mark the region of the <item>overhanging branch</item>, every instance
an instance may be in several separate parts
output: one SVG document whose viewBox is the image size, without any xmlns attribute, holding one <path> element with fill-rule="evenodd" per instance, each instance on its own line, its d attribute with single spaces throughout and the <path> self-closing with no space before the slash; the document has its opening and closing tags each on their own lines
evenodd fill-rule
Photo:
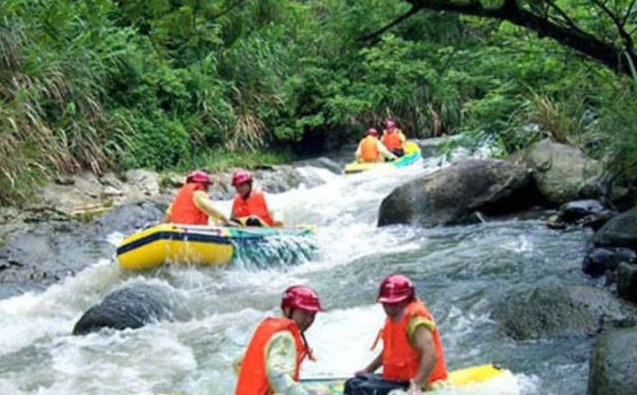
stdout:
<svg viewBox="0 0 637 395">
<path fill-rule="evenodd" d="M 519 7 L 516 0 L 505 0 L 502 6 L 494 8 L 487 8 L 477 1 L 466 3 L 457 3 L 452 0 L 401 0 L 409 3 L 417 10 L 426 9 L 437 11 L 445 11 L 468 15 L 505 20 L 509 22 L 536 32 L 541 37 L 549 37 L 561 44 L 576 50 L 581 53 L 604 64 L 613 70 L 628 75 L 632 74 L 628 63 L 624 61 L 623 54 L 627 53 L 633 64 L 637 64 L 637 58 L 634 53 L 634 47 L 629 50 L 619 48 L 612 44 L 604 41 L 593 35 L 571 27 L 559 25 L 547 19 Z"/>
<path fill-rule="evenodd" d="M 400 23 L 401 23 L 417 13 L 422 10 L 415 7 L 412 7 L 408 12 L 402 15 L 387 25 L 375 32 L 368 34 L 364 36 L 359 39 L 361 41 L 367 41 L 375 38 L 381 35 L 388 30 Z"/>
</svg>

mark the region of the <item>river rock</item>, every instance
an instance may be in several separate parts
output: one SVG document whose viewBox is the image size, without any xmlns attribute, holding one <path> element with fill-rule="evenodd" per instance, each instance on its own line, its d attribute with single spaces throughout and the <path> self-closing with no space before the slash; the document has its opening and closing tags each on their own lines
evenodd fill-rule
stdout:
<svg viewBox="0 0 637 395">
<path fill-rule="evenodd" d="M 609 220 L 603 227 L 596 232 L 593 239 L 595 246 L 600 247 L 626 247 L 637 251 L 637 207 L 618 215 Z"/>
<path fill-rule="evenodd" d="M 583 262 L 583 271 L 588 274 L 595 277 L 600 276 L 609 271 L 613 271 L 617 269 L 618 265 L 622 262 L 634 263 L 637 262 L 637 253 L 633 250 L 626 248 L 596 248 L 586 256 Z"/>
<path fill-rule="evenodd" d="M 634 395 L 637 391 L 637 327 L 619 328 L 605 331 L 597 338 L 590 363 L 587 395 Z"/>
<path fill-rule="evenodd" d="M 98 331 L 103 328 L 111 328 L 119 330 L 129 328 L 133 329 L 141 327 L 151 322 L 163 320 L 171 320 L 173 316 L 168 299 L 162 288 L 139 283 L 134 285 L 116 290 L 106 295 L 102 301 L 85 312 L 75 325 L 73 329 L 73 335 L 83 335 Z"/>
<path fill-rule="evenodd" d="M 509 162 L 494 160 L 468 160 L 453 164 L 436 172 L 398 187 L 382 201 L 379 212 L 378 226 L 384 226 L 394 224 L 417 224 L 430 227 L 441 225 L 462 224 L 470 221 L 471 215 L 477 211 L 490 215 L 510 213 L 521 209 L 529 205 L 529 175 L 527 169 Z"/>
<path fill-rule="evenodd" d="M 74 220 L 58 221 L 32 224 L 22 232 L 11 236 L 2 250 L 0 257 L 0 278 L 1 288 L 0 297 L 6 297 L 31 289 L 43 289 L 55 282 L 79 271 L 101 258 L 107 259 L 113 256 L 116 247 L 106 239 L 113 232 L 128 234 L 162 218 L 164 207 L 152 201 L 142 201 L 119 206 L 109 212 L 104 216 L 86 223 Z"/>
<path fill-rule="evenodd" d="M 531 170 L 537 188 L 549 204 L 557 206 L 572 200 L 601 197 L 601 189 L 598 184 L 598 179 L 602 169 L 599 162 L 590 158 L 578 148 L 553 142 L 549 139 L 545 139 L 529 147 L 522 155 L 522 159 Z"/>
<path fill-rule="evenodd" d="M 563 204 L 558 210 L 558 216 L 559 220 L 565 223 L 572 224 L 576 223 L 586 217 L 602 212 L 605 208 L 599 201 L 591 199 L 586 200 L 573 201 Z"/>
<path fill-rule="evenodd" d="M 617 290 L 619 295 L 628 300 L 634 302 L 632 303 L 637 303 L 637 264 L 627 262 L 623 262 L 619 264 L 617 272 L 618 284 Z"/>
<path fill-rule="evenodd" d="M 494 307 L 493 316 L 507 335 L 517 340 L 522 340 L 553 337 L 590 336 L 595 334 L 605 327 L 615 325 L 635 322 L 635 308 L 604 290 L 587 286 L 560 286 L 556 285 L 540 287 L 518 293 L 499 301 Z"/>
</svg>

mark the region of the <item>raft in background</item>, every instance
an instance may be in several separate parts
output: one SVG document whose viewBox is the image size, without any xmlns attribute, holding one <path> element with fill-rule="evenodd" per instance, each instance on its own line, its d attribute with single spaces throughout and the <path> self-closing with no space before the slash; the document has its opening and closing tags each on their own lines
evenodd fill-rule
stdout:
<svg viewBox="0 0 637 395">
<path fill-rule="evenodd" d="M 511 371 L 492 364 L 484 364 L 456 370 L 448 372 L 448 378 L 445 384 L 430 391 L 426 391 L 426 393 L 434 394 L 442 392 L 445 394 L 454 394 L 454 389 L 458 389 L 458 393 L 464 394 L 481 395 L 519 395 L 520 390 L 516 379 Z M 345 379 L 343 378 L 334 379 L 326 378 L 319 378 L 315 379 L 301 379 L 301 381 L 311 387 L 312 383 L 328 387 L 332 391 L 333 395 L 343 395 L 343 391 Z M 186 394 L 152 393 L 151 392 L 143 395 L 184 395 Z"/>
<path fill-rule="evenodd" d="M 267 264 L 274 259 L 283 263 L 289 263 L 297 259 L 310 256 L 316 249 L 309 237 L 317 232 L 315 228 L 307 225 L 290 228 L 270 228 L 252 227 L 242 228 L 192 225 L 161 224 L 137 232 L 123 240 L 117 248 L 116 257 L 122 267 L 133 270 L 149 269 L 167 263 L 180 263 L 210 265 L 224 265 L 235 259 L 243 259 L 253 261 L 258 265 Z"/>
<path fill-rule="evenodd" d="M 415 143 L 411 141 L 406 141 L 404 148 L 404 155 L 401 157 L 393 161 L 383 162 L 361 162 L 355 161 L 346 165 L 344 171 L 345 174 L 352 174 L 379 168 L 391 166 L 396 167 L 402 167 L 410 165 L 420 158 L 421 154 L 420 147 Z"/>
</svg>

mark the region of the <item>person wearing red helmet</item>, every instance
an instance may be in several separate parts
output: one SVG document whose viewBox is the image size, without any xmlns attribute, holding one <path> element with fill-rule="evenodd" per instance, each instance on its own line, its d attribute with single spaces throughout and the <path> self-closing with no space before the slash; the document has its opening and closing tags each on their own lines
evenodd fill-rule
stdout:
<svg viewBox="0 0 637 395">
<path fill-rule="evenodd" d="M 181 187 L 172 203 L 167 210 L 163 222 L 190 225 L 208 225 L 210 216 L 211 217 L 227 226 L 239 226 L 236 222 L 232 221 L 214 207 L 212 202 L 207 195 L 208 186 L 213 184 L 212 178 L 205 171 L 197 170 L 188 174 L 185 184 Z"/>
<path fill-rule="evenodd" d="M 313 358 L 304 334 L 314 321 L 317 312 L 323 311 L 318 296 L 315 291 L 306 286 L 295 285 L 286 289 L 282 296 L 281 305 L 283 317 L 268 317 L 261 322 L 255 331 L 240 362 L 237 385 L 235 391 L 235 395 L 269 395 L 273 394 L 292 395 L 302 395 L 331 394 L 327 388 L 311 388 L 300 383 L 299 374 L 301 364 L 306 357 Z"/>
<path fill-rule="evenodd" d="M 236 221 L 249 226 L 283 226 L 282 222 L 276 219 L 270 210 L 265 197 L 265 193 L 262 190 L 253 188 L 253 176 L 248 170 L 237 170 L 232 177 L 232 184 L 235 188 L 237 193 L 234 198 L 232 208 L 231 218 Z"/>
<path fill-rule="evenodd" d="M 383 134 L 381 138 L 381 141 L 386 148 L 391 152 L 398 157 L 404 156 L 404 145 L 406 139 L 403 132 L 398 128 L 396 122 L 388 118 L 385 122 L 385 129 L 383 130 Z"/>
<path fill-rule="evenodd" d="M 378 139 L 378 131 L 371 127 L 367 132 L 366 136 L 361 140 L 355 154 L 357 161 L 362 162 L 379 162 L 385 158 L 389 160 L 395 160 L 396 156 L 387 150 L 387 149 Z"/>
<path fill-rule="evenodd" d="M 349 395 L 376 394 L 384 394 L 396 388 L 402 388 L 417 393 L 447 379 L 447 372 L 444 353 L 438 329 L 432 316 L 423 302 L 416 298 L 414 285 L 408 277 L 396 273 L 385 278 L 380 286 L 377 302 L 382 303 L 386 316 L 385 324 L 377 339 L 383 341 L 383 350 L 368 366 L 346 382 L 345 393 Z M 383 366 L 382 378 L 371 373 Z"/>
</svg>

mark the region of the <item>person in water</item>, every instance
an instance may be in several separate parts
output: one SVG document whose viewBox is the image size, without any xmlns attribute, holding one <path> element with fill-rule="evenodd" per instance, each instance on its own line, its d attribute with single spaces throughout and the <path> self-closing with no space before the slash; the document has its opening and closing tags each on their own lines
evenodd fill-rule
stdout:
<svg viewBox="0 0 637 395">
<path fill-rule="evenodd" d="M 417 393 L 447 379 L 447 372 L 443 347 L 435 321 L 422 301 L 416 298 L 414 285 L 408 277 L 402 275 L 394 274 L 385 278 L 380 285 L 377 301 L 381 303 L 386 314 L 385 324 L 375 341 L 383 340 L 383 350 L 367 367 L 356 373 L 356 377 L 349 379 L 345 385 L 345 394 L 352 395 L 386 394 L 390 391 L 397 388 L 407 389 L 413 393 Z M 372 374 L 382 366 L 383 368 L 382 376 Z"/>
<path fill-rule="evenodd" d="M 396 156 L 389 151 L 378 139 L 378 130 L 371 128 L 367 130 L 367 135 L 360 141 L 355 155 L 358 162 L 379 162 L 383 160 L 383 158 L 390 160 L 396 159 Z"/>
<path fill-rule="evenodd" d="M 401 130 L 397 127 L 396 122 L 388 118 L 385 122 L 385 129 L 383 130 L 383 134 L 381 138 L 381 141 L 388 150 L 398 157 L 404 156 L 404 146 L 406 138 Z"/>
<path fill-rule="evenodd" d="M 259 189 L 253 188 L 253 176 L 248 170 L 239 170 L 232 176 L 232 184 L 235 188 L 236 194 L 233 201 L 231 217 L 233 220 L 241 223 L 247 226 L 273 226 L 280 227 L 284 224 L 275 218 L 273 214 L 269 209 L 264 192 Z"/>
<path fill-rule="evenodd" d="M 178 192 L 172 203 L 168 208 L 162 222 L 189 225 L 208 225 L 210 217 L 226 226 L 238 226 L 241 225 L 231 220 L 215 208 L 207 193 L 208 187 L 213 184 L 212 178 L 205 171 L 196 170 L 187 175 L 186 182 Z"/>
<path fill-rule="evenodd" d="M 282 296 L 281 305 L 283 317 L 267 317 L 259 324 L 252 337 L 242 358 L 235 364 L 235 368 L 240 364 L 235 395 L 269 395 L 273 394 L 288 395 L 328 395 L 332 393 L 326 388 L 318 386 L 313 388 L 301 383 L 299 377 L 301 364 L 306 357 L 313 359 L 312 353 L 307 343 L 304 333 L 313 323 L 317 312 L 323 311 L 318 296 L 315 291 L 306 286 L 295 285 L 286 289 Z"/>
</svg>

